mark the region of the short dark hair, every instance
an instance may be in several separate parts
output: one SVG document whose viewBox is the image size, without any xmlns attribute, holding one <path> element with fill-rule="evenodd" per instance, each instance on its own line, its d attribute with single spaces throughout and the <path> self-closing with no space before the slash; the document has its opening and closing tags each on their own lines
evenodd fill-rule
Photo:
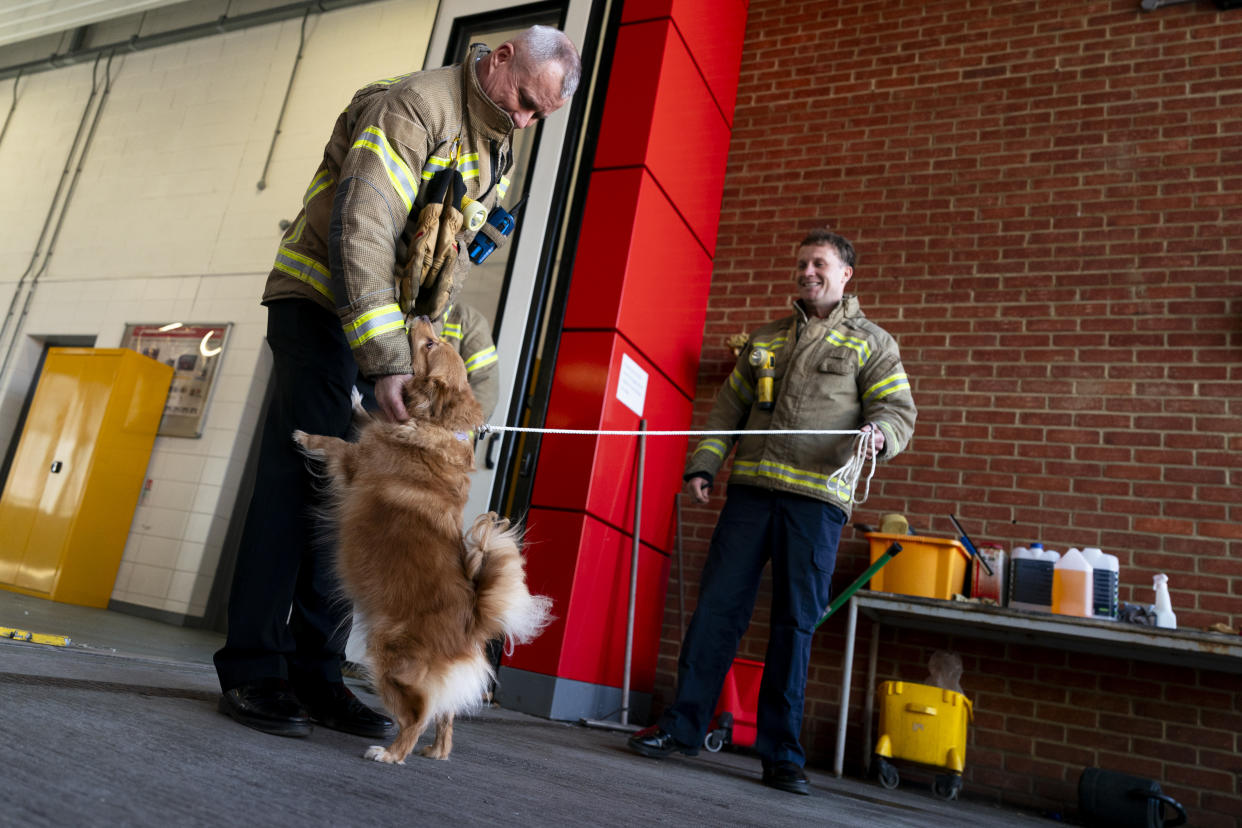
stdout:
<svg viewBox="0 0 1242 828">
<path fill-rule="evenodd" d="M 804 239 L 800 242 L 799 247 L 812 246 L 828 246 L 834 248 L 843 264 L 851 268 L 855 267 L 856 253 L 851 241 L 842 236 L 822 228 L 818 228 L 809 232 Z"/>
</svg>

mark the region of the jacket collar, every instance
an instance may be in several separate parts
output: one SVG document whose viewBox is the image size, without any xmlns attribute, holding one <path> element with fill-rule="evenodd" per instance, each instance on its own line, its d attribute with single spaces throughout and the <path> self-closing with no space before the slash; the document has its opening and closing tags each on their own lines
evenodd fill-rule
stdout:
<svg viewBox="0 0 1242 828">
<path fill-rule="evenodd" d="M 822 320 L 808 313 L 799 298 L 792 301 L 799 330 L 808 323 L 825 323 L 833 327 L 843 319 L 863 315 L 856 295 L 846 293 L 829 314 Z"/>
<path fill-rule="evenodd" d="M 463 63 L 463 71 L 465 75 L 466 103 L 468 118 L 473 129 L 489 140 L 502 140 L 510 136 L 514 128 L 511 117 L 486 95 L 481 87 L 477 73 L 477 61 L 490 53 L 490 48 L 481 44 L 474 44 Z"/>
</svg>

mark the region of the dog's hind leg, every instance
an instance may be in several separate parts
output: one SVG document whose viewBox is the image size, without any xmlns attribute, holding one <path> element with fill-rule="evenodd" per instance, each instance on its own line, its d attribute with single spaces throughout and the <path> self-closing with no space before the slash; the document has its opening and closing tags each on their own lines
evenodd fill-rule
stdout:
<svg viewBox="0 0 1242 828">
<path fill-rule="evenodd" d="M 433 743 L 423 748 L 421 752 L 423 756 L 434 759 L 447 760 L 452 749 L 452 739 L 454 715 L 450 712 L 436 717 L 436 733 Z"/>
<path fill-rule="evenodd" d="M 348 453 L 351 449 L 351 444 L 339 438 L 320 435 L 312 435 L 300 430 L 295 430 L 292 436 L 294 441 L 309 455 L 323 459 L 333 459 Z"/>
<path fill-rule="evenodd" d="M 400 728 L 398 736 L 388 748 L 377 745 L 369 747 L 364 754 L 365 758 L 391 764 L 402 764 L 416 744 L 429 722 L 426 712 L 426 701 L 423 693 L 386 675 L 380 680 L 378 690 L 386 708 L 395 715 Z"/>
</svg>

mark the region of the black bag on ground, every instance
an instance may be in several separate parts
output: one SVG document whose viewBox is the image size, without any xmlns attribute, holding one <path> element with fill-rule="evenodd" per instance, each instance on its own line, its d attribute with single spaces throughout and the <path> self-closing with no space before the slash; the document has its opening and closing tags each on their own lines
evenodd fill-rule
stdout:
<svg viewBox="0 0 1242 828">
<path fill-rule="evenodd" d="M 1152 780 L 1099 768 L 1085 768 L 1080 778 L 1078 788 L 1079 811 L 1086 824 L 1103 828 L 1171 828 L 1185 824 L 1187 817 L 1182 805 L 1162 792 L 1159 783 Z"/>
</svg>

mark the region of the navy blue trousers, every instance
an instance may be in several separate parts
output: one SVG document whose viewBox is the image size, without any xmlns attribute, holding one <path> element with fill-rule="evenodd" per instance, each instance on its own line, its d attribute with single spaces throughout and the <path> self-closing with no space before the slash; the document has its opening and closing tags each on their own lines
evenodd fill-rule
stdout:
<svg viewBox="0 0 1242 828">
<path fill-rule="evenodd" d="M 758 703 L 756 751 L 766 765 L 787 761 L 803 766 L 806 756 L 799 742 L 812 636 L 815 626 L 829 602 L 832 573 L 845 514 L 835 506 L 809 498 L 736 484 L 728 486 L 728 496 L 713 534 L 700 585 L 699 598 L 680 653 L 676 700 L 661 716 L 659 725 L 683 744 L 702 745 L 721 690 L 753 611 L 763 569 L 770 559 L 773 581 L 770 630 Z"/>
<path fill-rule="evenodd" d="M 291 436 L 294 430 L 346 438 L 351 431 L 351 391 L 358 370 L 336 315 L 307 300 L 291 299 L 274 302 L 268 308 L 267 340 L 273 356 L 272 397 L 264 420 L 257 474 L 240 544 L 229 597 L 227 642 L 213 657 L 223 691 L 262 678 L 289 678 L 297 688 L 338 681 L 352 615 L 351 605 L 339 597 L 333 566 L 334 547 L 329 531 L 315 513 L 323 501 L 322 485 L 315 480 Z"/>
</svg>

